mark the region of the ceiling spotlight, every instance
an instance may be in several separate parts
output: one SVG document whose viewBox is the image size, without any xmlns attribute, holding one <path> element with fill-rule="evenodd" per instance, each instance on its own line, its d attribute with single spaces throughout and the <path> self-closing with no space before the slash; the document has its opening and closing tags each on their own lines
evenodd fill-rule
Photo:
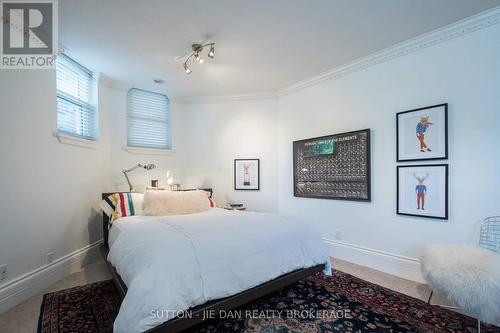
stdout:
<svg viewBox="0 0 500 333">
<path fill-rule="evenodd" d="M 193 71 L 188 66 L 189 59 L 193 58 L 200 64 L 204 63 L 204 59 L 201 56 L 201 54 L 206 47 L 210 46 L 210 49 L 207 55 L 209 58 L 213 59 L 214 57 L 214 49 L 215 43 L 211 43 L 203 44 L 205 45 L 194 43 L 196 44 L 192 44 L 192 52 L 188 55 L 186 60 L 184 63 L 184 69 L 187 74 L 189 74 Z"/>
<path fill-rule="evenodd" d="M 154 83 L 160 84 L 164 83 L 164 80 L 162 79 L 157 78 L 157 79 L 152 80 L 154 81 Z"/>
<path fill-rule="evenodd" d="M 199 54 L 203 49 L 203 47 L 198 45 L 198 46 L 195 52 L 195 58 L 198 63 L 201 64 L 204 62 L 204 59 L 200 57 L 200 54 Z"/>
</svg>

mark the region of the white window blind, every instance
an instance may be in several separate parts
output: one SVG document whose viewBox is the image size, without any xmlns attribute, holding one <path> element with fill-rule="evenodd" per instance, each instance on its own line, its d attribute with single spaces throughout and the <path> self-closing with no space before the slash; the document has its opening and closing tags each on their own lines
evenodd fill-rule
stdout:
<svg viewBox="0 0 500 333">
<path fill-rule="evenodd" d="M 131 147 L 153 148 L 160 149 L 170 149 L 170 132 L 169 101 L 166 95 L 156 93 L 139 89 L 133 88 L 128 91 L 128 114 L 127 118 L 128 134 L 127 145 Z"/>
<path fill-rule="evenodd" d="M 57 125 L 58 131 L 75 136 L 91 140 L 97 140 L 97 114 L 92 102 L 93 100 L 93 77 L 92 72 L 82 66 L 64 54 L 60 54 L 57 58 L 56 72 L 57 78 Z"/>
</svg>

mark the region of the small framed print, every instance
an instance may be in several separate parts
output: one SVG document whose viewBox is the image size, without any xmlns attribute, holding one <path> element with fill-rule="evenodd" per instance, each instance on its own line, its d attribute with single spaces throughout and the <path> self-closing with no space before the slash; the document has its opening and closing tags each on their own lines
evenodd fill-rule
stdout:
<svg viewBox="0 0 500 333">
<path fill-rule="evenodd" d="M 397 214 L 440 219 L 448 220 L 448 165 L 444 164 L 434 165 L 419 165 L 397 166 Z"/>
<path fill-rule="evenodd" d="M 396 136 L 397 148 L 397 162 L 424 160 L 448 159 L 448 131 L 447 122 L 448 104 L 440 104 L 423 108 L 397 113 L 396 118 L 397 138 Z"/>
<path fill-rule="evenodd" d="M 234 190 L 260 190 L 260 159 L 234 159 Z"/>
</svg>

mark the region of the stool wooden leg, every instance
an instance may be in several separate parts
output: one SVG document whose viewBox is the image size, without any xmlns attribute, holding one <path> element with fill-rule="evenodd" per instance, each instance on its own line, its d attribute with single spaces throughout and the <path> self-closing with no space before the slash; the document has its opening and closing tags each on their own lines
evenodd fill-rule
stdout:
<svg viewBox="0 0 500 333">
<path fill-rule="evenodd" d="M 428 302 L 426 303 L 430 304 L 431 299 L 433 295 L 433 290 L 431 290 L 430 297 L 429 295 Z"/>
</svg>

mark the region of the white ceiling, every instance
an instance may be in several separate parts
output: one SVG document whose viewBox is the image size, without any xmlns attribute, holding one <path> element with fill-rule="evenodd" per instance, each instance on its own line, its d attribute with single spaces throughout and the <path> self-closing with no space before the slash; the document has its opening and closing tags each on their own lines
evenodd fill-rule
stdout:
<svg viewBox="0 0 500 333">
<path fill-rule="evenodd" d="M 160 90 L 179 98 L 188 97 L 255 93 L 274 91 L 342 65 L 358 58 L 496 6 L 500 4 L 500 0 L 273 0 L 143 0 L 59 0 L 59 39 L 70 55 L 91 69 L 102 73 L 114 80 L 146 89 Z M 186 75 L 182 67 L 175 59 L 189 51 L 191 43 L 208 38 L 216 42 L 216 56 L 214 60 L 207 59 L 203 65 L 192 63 L 193 74 Z M 166 82 L 160 86 L 151 81 L 155 78 L 162 78 Z"/>
</svg>

